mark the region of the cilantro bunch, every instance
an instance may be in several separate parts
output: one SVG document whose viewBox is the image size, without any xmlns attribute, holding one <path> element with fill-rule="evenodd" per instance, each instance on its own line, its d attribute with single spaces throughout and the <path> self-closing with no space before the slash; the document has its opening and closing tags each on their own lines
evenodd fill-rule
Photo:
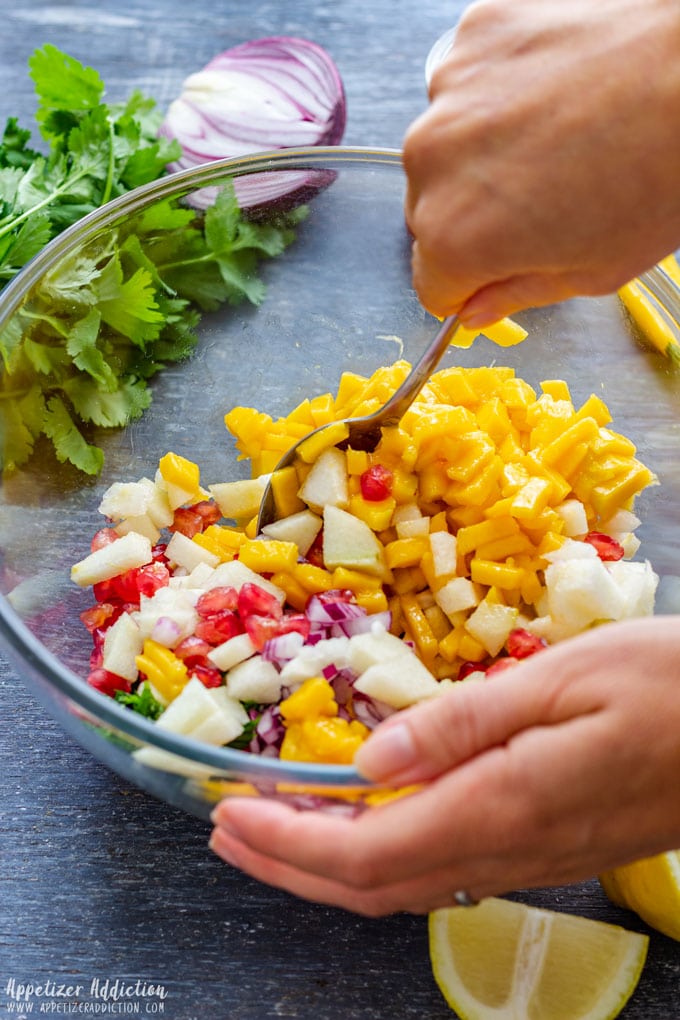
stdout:
<svg viewBox="0 0 680 1020">
<path fill-rule="evenodd" d="M 40 436 L 52 443 L 58 461 L 69 461 L 88 475 L 100 472 L 104 454 L 88 437 L 93 427 L 121 427 L 141 415 L 151 402 L 150 378 L 165 365 L 188 357 L 196 345 L 196 328 L 201 312 L 245 300 L 258 304 L 264 296 L 263 285 L 255 274 L 259 259 L 278 255 L 292 240 L 302 209 L 273 223 L 250 222 L 242 216 L 232 187 L 228 181 L 204 215 L 170 200 L 154 205 L 63 261 L 43 279 L 0 334 L 0 470 L 10 471 L 28 461 Z M 97 73 L 48 44 L 33 54 L 29 64 L 39 103 L 36 118 L 48 151 L 44 155 L 28 147 L 32 136 L 10 117 L 0 145 L 0 287 L 10 279 L 58 233 L 109 200 L 165 174 L 167 163 L 179 155 L 179 145 L 157 135 L 160 119 L 154 101 L 135 91 L 125 104 L 105 105 L 103 83 Z"/>
</svg>

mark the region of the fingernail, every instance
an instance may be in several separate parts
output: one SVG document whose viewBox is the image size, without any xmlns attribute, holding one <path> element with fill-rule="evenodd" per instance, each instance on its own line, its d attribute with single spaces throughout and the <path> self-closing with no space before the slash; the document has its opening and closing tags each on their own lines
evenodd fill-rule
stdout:
<svg viewBox="0 0 680 1020">
<path fill-rule="evenodd" d="M 235 857 L 230 848 L 226 846 L 220 837 L 219 830 L 214 830 L 210 837 L 208 844 L 209 849 L 225 861 L 232 866 L 237 866 Z"/>
<path fill-rule="evenodd" d="M 492 325 L 498 321 L 498 315 L 485 311 L 484 308 L 474 309 L 470 311 L 466 311 L 460 315 L 460 319 L 463 326 L 468 329 L 480 329 L 486 326 Z"/>
<path fill-rule="evenodd" d="M 414 765 L 417 760 L 417 751 L 409 725 L 397 723 L 383 728 L 379 728 L 359 750 L 355 759 L 355 763 L 359 771 L 369 779 L 383 780 L 402 772 Z"/>
</svg>

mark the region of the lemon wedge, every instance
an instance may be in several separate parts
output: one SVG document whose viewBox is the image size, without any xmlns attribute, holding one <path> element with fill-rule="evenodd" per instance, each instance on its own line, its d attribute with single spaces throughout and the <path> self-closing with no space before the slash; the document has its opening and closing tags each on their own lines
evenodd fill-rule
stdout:
<svg viewBox="0 0 680 1020">
<path fill-rule="evenodd" d="M 647 952 L 649 938 L 615 925 L 490 897 L 472 908 L 462 907 L 440 909 L 429 915 L 430 958 L 436 982 L 450 1006 L 462 1020 L 606 1020 L 618 1016 L 637 985 Z"/>
<path fill-rule="evenodd" d="M 675 850 L 651 857 L 612 870 L 600 876 L 600 882 L 605 892 L 615 904 L 634 911 L 648 924 L 669 937 L 680 941 L 680 851 Z"/>
</svg>

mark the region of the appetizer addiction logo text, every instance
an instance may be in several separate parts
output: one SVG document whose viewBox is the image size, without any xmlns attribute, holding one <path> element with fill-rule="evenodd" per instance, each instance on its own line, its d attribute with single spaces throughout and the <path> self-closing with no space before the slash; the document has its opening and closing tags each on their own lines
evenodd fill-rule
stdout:
<svg viewBox="0 0 680 1020">
<path fill-rule="evenodd" d="M 164 985 L 140 979 L 107 978 L 93 977 L 87 982 L 62 981 L 49 979 L 40 982 L 20 981 L 11 976 L 5 986 L 7 1016 L 25 1016 L 36 1014 L 110 1016 L 160 1016 L 164 1014 L 167 991 Z"/>
</svg>

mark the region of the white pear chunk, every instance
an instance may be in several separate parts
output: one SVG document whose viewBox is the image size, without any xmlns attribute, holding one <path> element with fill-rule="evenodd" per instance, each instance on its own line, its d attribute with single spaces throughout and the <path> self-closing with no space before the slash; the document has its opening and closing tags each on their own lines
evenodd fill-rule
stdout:
<svg viewBox="0 0 680 1020">
<path fill-rule="evenodd" d="M 477 607 L 467 620 L 465 625 L 468 633 L 480 643 L 490 656 L 496 656 L 503 647 L 510 633 L 516 625 L 519 613 L 516 608 L 496 603 L 490 603 L 484 600 Z"/>
<path fill-rule="evenodd" d="M 382 577 L 386 576 L 386 567 L 384 559 L 384 548 L 372 530 L 365 522 L 337 506 L 324 507 L 323 518 L 324 523 L 323 536 L 323 557 L 326 568 L 330 570 L 340 567 L 360 570 L 375 576 Z"/>
<path fill-rule="evenodd" d="M 247 633 L 236 635 L 213 648 L 208 654 L 208 658 L 219 670 L 226 672 L 239 663 L 255 655 L 256 649 Z"/>
<path fill-rule="evenodd" d="M 246 479 L 214 484 L 209 486 L 209 490 L 224 517 L 235 520 L 248 520 L 259 512 L 262 496 L 270 476 L 266 474 L 252 479 Z"/>
<path fill-rule="evenodd" d="M 140 600 L 140 609 L 131 616 L 138 627 L 143 638 L 151 637 L 159 621 L 163 619 L 171 620 L 176 626 L 178 632 L 169 647 L 175 647 L 185 638 L 193 634 L 199 619 L 195 606 L 199 595 L 194 591 L 166 586 L 158 589 L 152 596 L 142 596 Z"/>
<path fill-rule="evenodd" d="M 281 670 L 280 678 L 284 686 L 292 689 L 302 684 L 305 680 L 322 674 L 326 667 L 332 665 L 341 670 L 349 666 L 350 639 L 345 635 L 321 640 L 313 645 L 304 645 L 296 656 L 284 664 Z"/>
<path fill-rule="evenodd" d="M 321 529 L 323 521 L 319 515 L 307 509 L 292 514 L 266 525 L 261 532 L 268 538 L 280 541 L 292 542 L 296 545 L 301 556 L 305 556 L 309 550 Z"/>
<path fill-rule="evenodd" d="M 310 507 L 319 509 L 329 506 L 345 508 L 349 503 L 349 484 L 345 453 L 334 447 L 330 447 L 322 452 L 312 466 L 298 493 L 299 497 Z"/>
<path fill-rule="evenodd" d="M 575 498 L 571 498 L 564 501 L 555 508 L 556 513 L 564 521 L 564 533 L 567 537 L 572 538 L 585 535 L 589 529 L 585 507 L 581 501 Z"/>
<path fill-rule="evenodd" d="M 207 689 L 197 677 L 191 677 L 179 695 L 174 699 L 157 720 L 156 725 L 163 729 L 216 745 L 225 744 L 239 736 L 248 721 L 248 714 L 238 700 L 231 698 L 224 688 Z"/>
<path fill-rule="evenodd" d="M 81 587 L 86 587 L 114 577 L 128 570 L 143 566 L 152 561 L 151 543 L 148 537 L 132 532 L 96 550 L 71 567 L 71 579 Z"/>
<path fill-rule="evenodd" d="M 237 560 L 232 560 L 218 564 L 211 576 L 204 586 L 208 590 L 217 587 L 232 587 L 239 591 L 245 583 L 255 584 L 275 597 L 282 605 L 285 600 L 285 593 L 282 589 Z"/>
<path fill-rule="evenodd" d="M 122 613 L 118 618 L 106 631 L 103 648 L 103 668 L 132 682 L 138 678 L 138 671 L 135 660 L 137 655 L 142 654 L 144 638 L 138 626 L 129 613 Z"/>
<path fill-rule="evenodd" d="M 457 545 L 455 536 L 446 531 L 436 531 L 429 534 L 429 541 L 432 558 L 434 574 L 437 578 L 449 575 L 455 575 L 457 567 Z"/>
<path fill-rule="evenodd" d="M 593 558 L 580 558 L 559 559 L 548 566 L 545 573 L 545 579 L 548 596 L 549 614 L 557 624 L 563 624 L 576 630 L 583 630 L 595 621 L 619 620 L 625 605 L 625 598 L 612 576 L 596 554 Z"/>
<path fill-rule="evenodd" d="M 434 593 L 435 601 L 450 620 L 456 614 L 476 606 L 480 600 L 477 588 L 472 581 L 463 577 L 454 577 Z"/>
<path fill-rule="evenodd" d="M 410 649 L 402 643 L 402 654 L 376 661 L 365 669 L 355 682 L 355 689 L 396 709 L 402 709 L 438 694 L 439 690 L 438 682 Z"/>
<path fill-rule="evenodd" d="M 218 566 L 220 562 L 219 557 L 180 532 L 174 532 L 166 548 L 166 556 L 170 562 L 191 572 L 202 563 L 214 568 Z"/>
<path fill-rule="evenodd" d="M 148 538 L 153 546 L 160 540 L 161 532 L 150 516 L 146 513 L 138 516 L 127 517 L 117 523 L 114 528 L 117 534 L 121 536 L 133 531 Z"/>
<path fill-rule="evenodd" d="M 659 583 L 659 577 L 654 571 L 649 561 L 635 562 L 620 560 L 608 563 L 607 568 L 623 597 L 624 603 L 621 614 L 619 618 L 631 618 L 652 615 L 654 611 L 656 591 Z"/>
<path fill-rule="evenodd" d="M 265 660 L 260 656 L 256 656 L 234 666 L 226 675 L 226 688 L 229 696 L 240 701 L 252 701 L 262 704 L 273 704 L 280 699 L 281 693 L 282 679 L 274 664 Z"/>
</svg>

